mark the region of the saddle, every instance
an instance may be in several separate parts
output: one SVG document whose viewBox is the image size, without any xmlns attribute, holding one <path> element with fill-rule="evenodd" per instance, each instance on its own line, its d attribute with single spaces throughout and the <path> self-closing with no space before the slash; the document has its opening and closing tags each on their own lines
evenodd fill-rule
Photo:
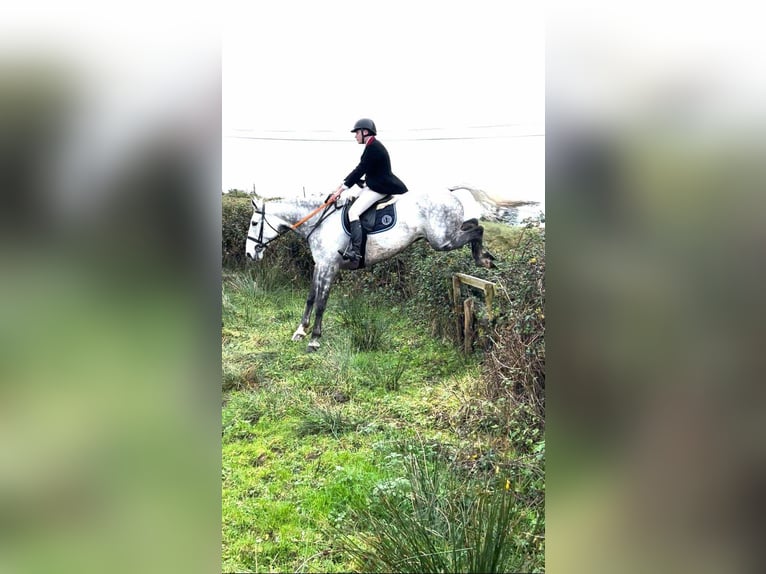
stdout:
<svg viewBox="0 0 766 574">
<path fill-rule="evenodd" d="M 363 212 L 360 217 L 360 222 L 362 230 L 362 240 L 361 245 L 362 259 L 359 265 L 359 269 L 365 267 L 365 259 L 367 236 L 371 234 L 381 233 L 392 228 L 395 224 L 397 219 L 396 208 L 396 201 L 399 196 L 387 195 Z M 344 204 L 341 218 L 343 230 L 346 235 L 350 237 L 350 224 L 348 215 L 348 211 L 353 201 Z"/>
<path fill-rule="evenodd" d="M 367 209 L 360 217 L 360 221 L 365 237 L 366 243 L 366 235 L 380 233 L 385 231 L 391 228 L 395 225 L 397 217 L 396 210 L 396 201 L 399 196 L 387 195 Z M 350 225 L 348 215 L 348 211 L 353 201 L 345 204 L 342 210 L 342 225 L 345 233 L 350 236 Z"/>
</svg>

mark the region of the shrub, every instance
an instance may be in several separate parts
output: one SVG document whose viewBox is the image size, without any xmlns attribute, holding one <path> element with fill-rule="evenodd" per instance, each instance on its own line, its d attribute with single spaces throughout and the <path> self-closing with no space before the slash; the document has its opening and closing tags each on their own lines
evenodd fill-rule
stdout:
<svg viewBox="0 0 766 574">
<path fill-rule="evenodd" d="M 251 198 L 252 194 L 242 190 L 234 189 L 230 189 L 225 195 L 230 198 L 234 197 L 237 198 Z"/>
<path fill-rule="evenodd" d="M 343 299 L 339 309 L 340 325 L 350 334 L 352 350 L 361 351 L 372 351 L 380 349 L 383 345 L 386 331 L 388 326 L 382 315 L 371 305 L 361 299 L 352 297 Z"/>
<path fill-rule="evenodd" d="M 249 199 L 228 194 L 222 196 L 222 259 L 224 265 L 244 264 L 245 260 L 245 242 L 252 212 L 252 207 Z"/>
<path fill-rule="evenodd" d="M 495 402 L 504 397 L 509 419 L 524 413 L 526 421 L 536 427 L 544 426 L 545 405 L 545 235 L 543 230 L 532 227 L 519 237 L 513 260 L 502 270 L 500 281 L 504 288 L 506 301 L 504 310 L 490 330 L 491 346 L 486 353 L 483 365 L 483 376 L 477 390 L 480 397 Z"/>
<path fill-rule="evenodd" d="M 369 364 L 365 370 L 365 375 L 370 386 L 374 388 L 382 388 L 388 391 L 398 391 L 400 388 L 400 381 L 406 369 L 405 363 L 402 359 L 398 359 L 392 363 L 385 363 L 373 362 Z"/>
</svg>

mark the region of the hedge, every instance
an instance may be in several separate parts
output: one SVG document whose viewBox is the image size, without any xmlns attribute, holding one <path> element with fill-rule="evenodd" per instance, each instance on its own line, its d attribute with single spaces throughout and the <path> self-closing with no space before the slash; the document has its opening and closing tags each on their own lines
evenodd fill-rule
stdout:
<svg viewBox="0 0 766 574">
<path fill-rule="evenodd" d="M 252 214 L 252 206 L 249 198 L 224 196 L 222 198 L 222 260 L 224 265 L 234 265 L 243 263 L 245 259 L 245 244 L 248 228 Z"/>
</svg>

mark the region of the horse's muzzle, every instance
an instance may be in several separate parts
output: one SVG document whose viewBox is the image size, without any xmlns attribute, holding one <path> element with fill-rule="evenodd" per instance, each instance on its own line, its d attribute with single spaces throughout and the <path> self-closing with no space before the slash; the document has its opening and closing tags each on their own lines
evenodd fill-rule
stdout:
<svg viewBox="0 0 766 574">
<path fill-rule="evenodd" d="M 264 249 L 260 247 L 260 249 L 256 247 L 253 252 L 246 251 L 246 256 L 248 260 L 255 261 L 259 261 L 263 259 Z"/>
</svg>

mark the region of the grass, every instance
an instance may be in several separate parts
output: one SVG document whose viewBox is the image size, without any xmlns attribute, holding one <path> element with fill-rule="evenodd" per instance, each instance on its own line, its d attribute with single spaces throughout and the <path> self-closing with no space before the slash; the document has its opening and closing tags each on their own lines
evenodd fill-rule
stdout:
<svg viewBox="0 0 766 574">
<path fill-rule="evenodd" d="M 353 298 L 345 297 L 342 301 L 339 311 L 339 324 L 350 334 L 351 347 L 357 351 L 373 351 L 383 348 L 386 344 L 386 336 L 389 330 L 387 318 L 383 311 L 376 308 L 370 301 L 366 301 L 359 298 Z"/>
<path fill-rule="evenodd" d="M 403 463 L 402 444 L 429 444 L 434 452 L 442 453 L 445 476 L 463 473 L 455 485 L 477 484 L 474 474 L 462 472 L 464 460 L 485 461 L 490 475 L 499 480 L 511 469 L 511 452 L 494 450 L 491 461 L 484 440 L 498 441 L 497 437 L 457 432 L 465 387 L 480 374 L 477 360 L 463 358 L 456 348 L 433 338 L 399 309 L 366 306 L 336 290 L 326 310 L 322 346 L 317 353 L 306 353 L 306 343 L 290 341 L 303 309 L 306 291 L 263 280 L 251 272 L 226 273 L 223 284 L 222 356 L 223 360 L 222 476 L 223 572 L 350 572 L 370 563 L 353 552 L 354 544 L 370 547 L 372 539 L 352 530 L 366 511 L 385 521 L 385 493 L 395 496 L 397 489 L 411 489 L 417 474 Z M 543 551 L 524 547 L 523 557 L 540 569 Z M 407 571 L 411 564 L 403 562 L 389 571 Z M 441 544 L 466 543 L 455 538 Z"/>
<path fill-rule="evenodd" d="M 531 567 L 520 544 L 512 539 L 515 523 L 522 515 L 509 484 L 495 478 L 481 482 L 467 480 L 454 473 L 441 457 L 421 445 L 411 443 L 403 449 L 406 454 L 400 458 L 405 476 L 374 491 L 377 504 L 361 506 L 353 511 L 350 524 L 340 529 L 336 537 L 341 548 L 355 559 L 360 570 L 366 572 L 524 572 Z"/>
</svg>

